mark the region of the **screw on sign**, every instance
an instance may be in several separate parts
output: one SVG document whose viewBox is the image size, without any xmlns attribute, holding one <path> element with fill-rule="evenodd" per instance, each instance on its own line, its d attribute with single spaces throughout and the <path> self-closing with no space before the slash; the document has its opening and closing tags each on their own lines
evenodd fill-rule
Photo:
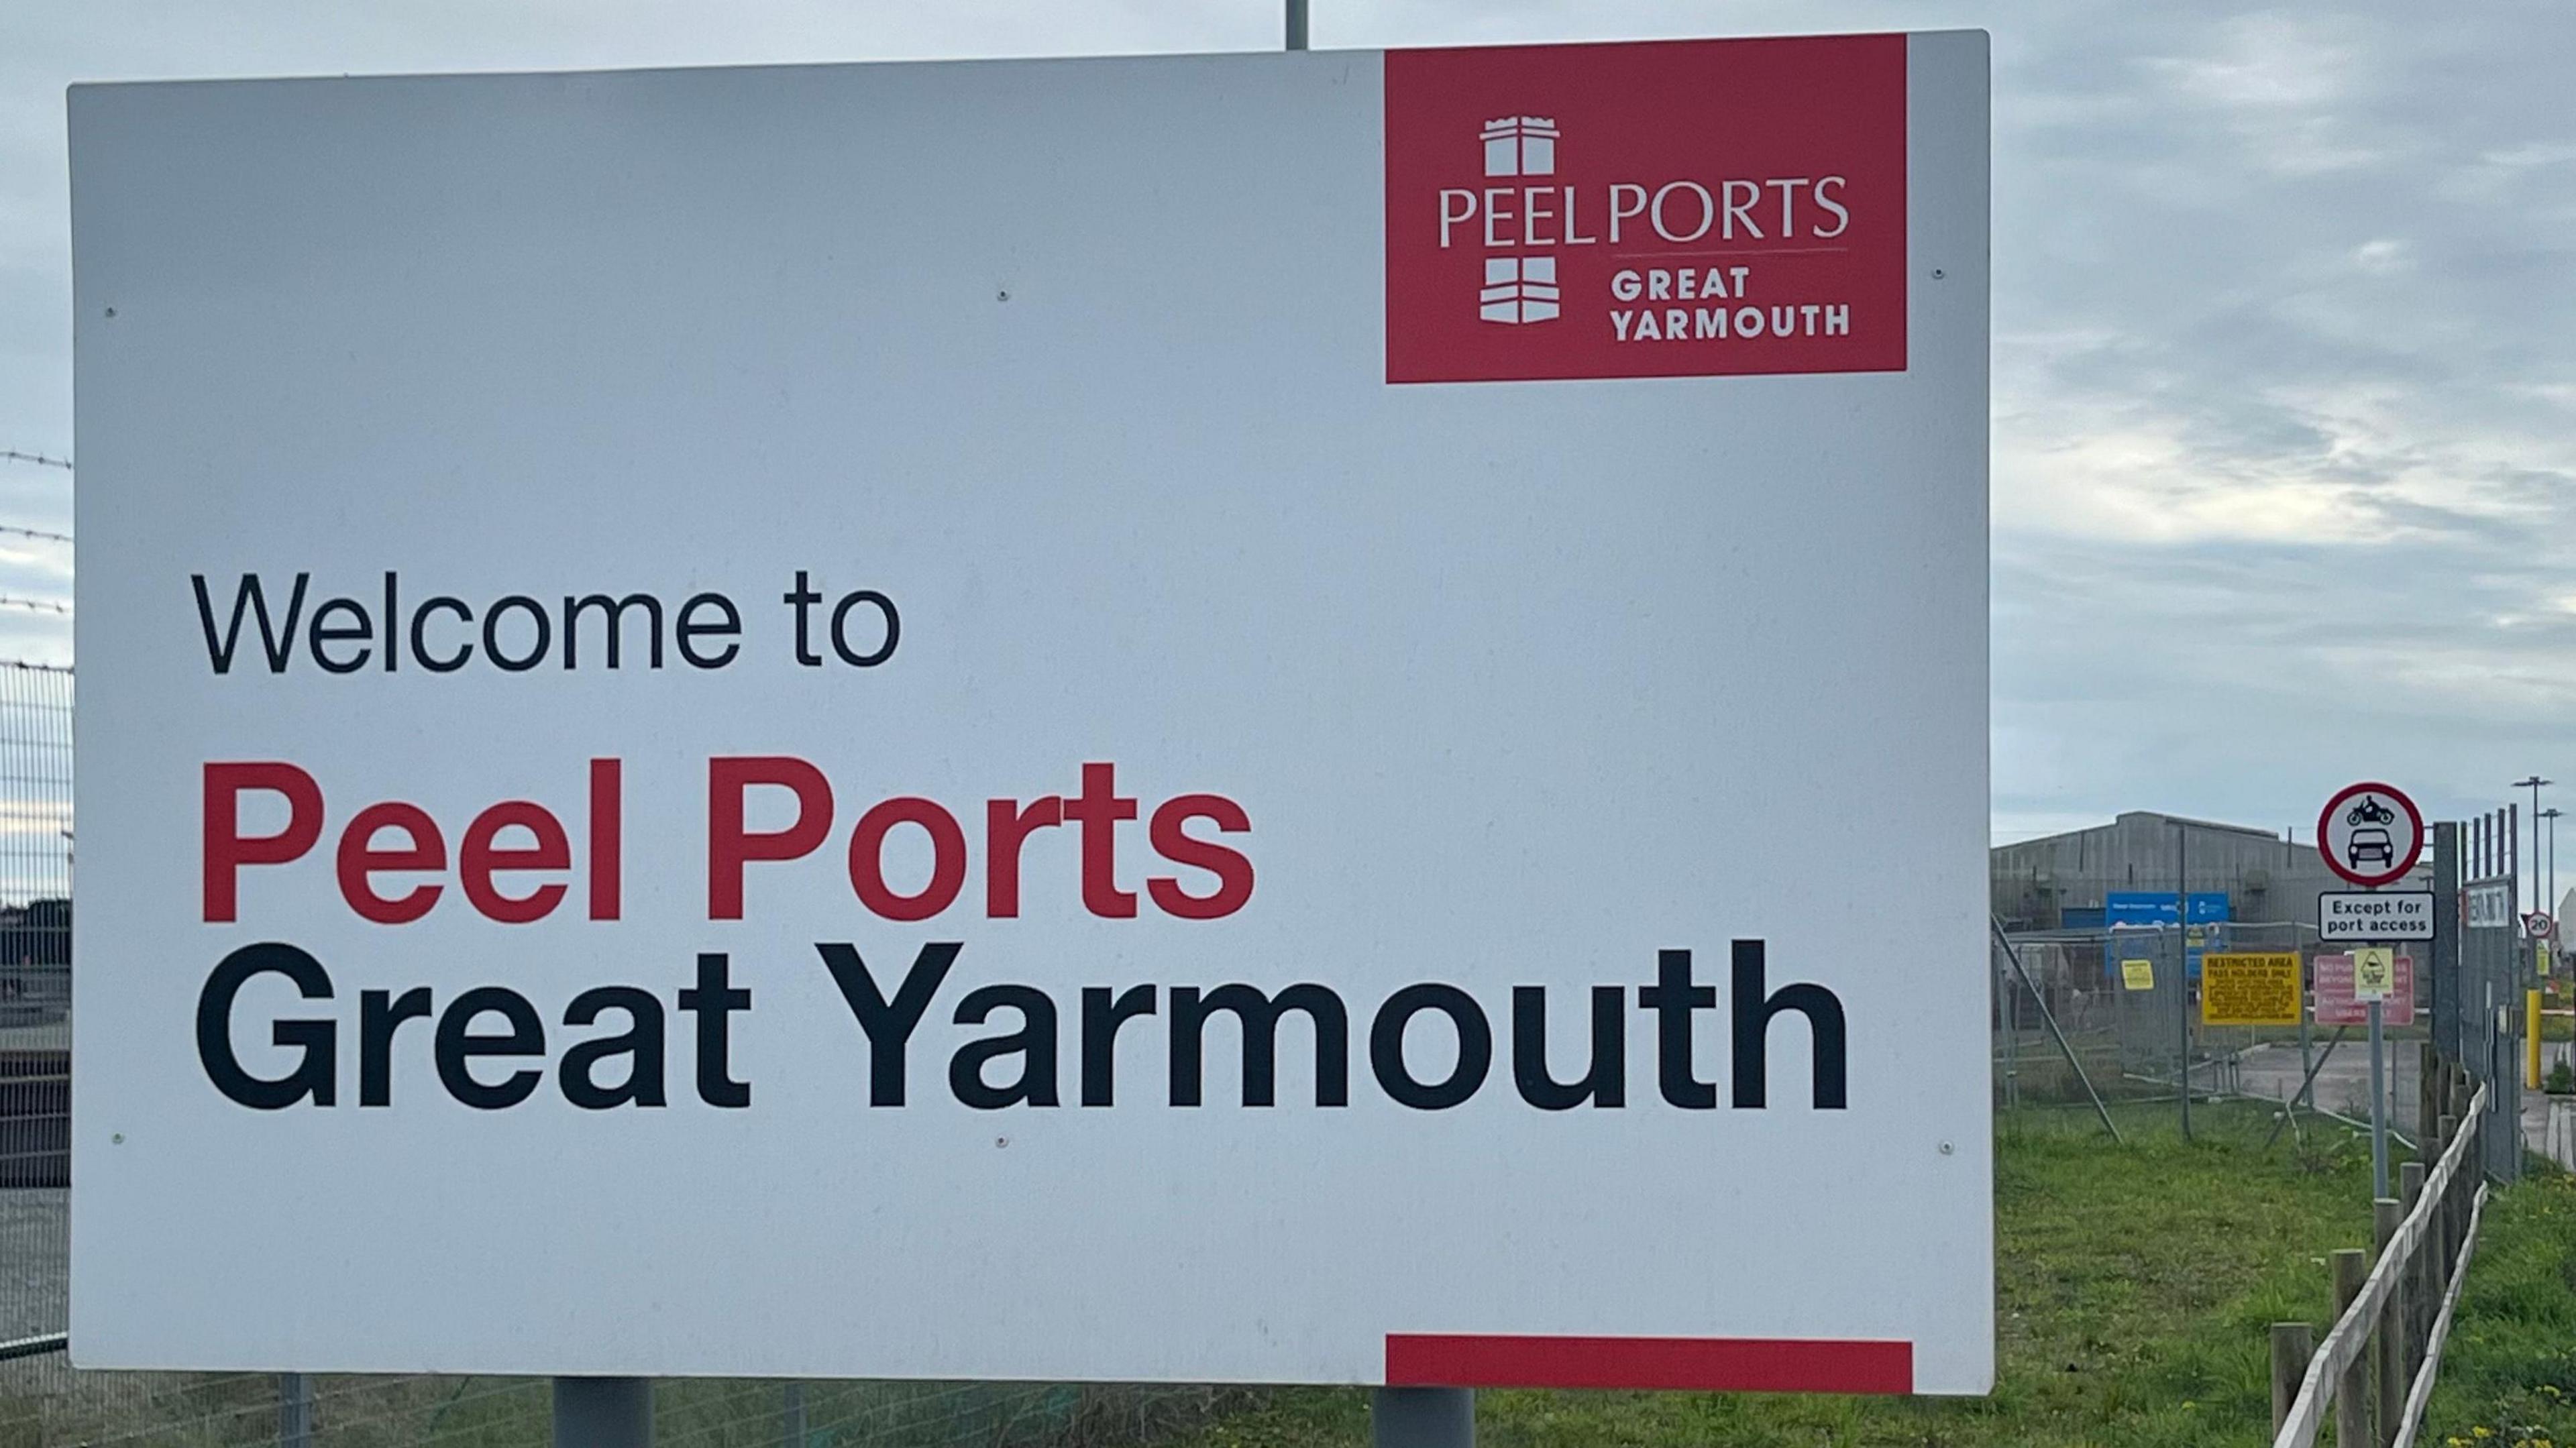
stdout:
<svg viewBox="0 0 2576 1448">
<path fill-rule="evenodd" d="M 2332 797 L 2320 815 L 2317 833 L 2318 847 L 2328 867 L 2344 879 L 2363 888 L 2376 888 L 2405 878 L 2420 860 L 2425 833 L 2420 812 L 2406 794 L 2382 783 L 2367 782 L 2350 785 Z"/>
</svg>

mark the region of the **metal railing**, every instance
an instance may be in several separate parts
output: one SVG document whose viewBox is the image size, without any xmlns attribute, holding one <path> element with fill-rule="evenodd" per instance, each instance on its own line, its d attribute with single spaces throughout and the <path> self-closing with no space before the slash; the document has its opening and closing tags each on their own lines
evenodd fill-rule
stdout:
<svg viewBox="0 0 2576 1448">
<path fill-rule="evenodd" d="M 2484 1155 L 2494 1098 L 2482 1083 L 2473 1093 L 2460 1067 L 2448 1066 L 2430 1090 L 2440 1114 L 2428 1144 L 2435 1152 L 2429 1173 L 2420 1161 L 2406 1164 L 2401 1175 L 2403 1198 L 2375 1201 L 2376 1266 L 2358 1249 L 2335 1252 L 2332 1259 L 2337 1315 L 2323 1343 L 2309 1352 L 2307 1323 L 2274 1324 L 2272 1345 L 2275 1448 L 2311 1448 L 2332 1409 L 2338 1448 L 2401 1448 L 2412 1443 L 2431 1391 L 2486 1197 Z"/>
</svg>

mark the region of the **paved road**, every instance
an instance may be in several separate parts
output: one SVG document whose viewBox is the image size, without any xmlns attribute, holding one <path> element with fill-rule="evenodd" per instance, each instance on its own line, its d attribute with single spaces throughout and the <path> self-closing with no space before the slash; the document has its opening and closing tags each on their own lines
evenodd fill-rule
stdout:
<svg viewBox="0 0 2576 1448">
<path fill-rule="evenodd" d="M 2326 1056 L 2324 1037 L 2314 1047 L 2325 1059 L 2317 1074 L 2314 1101 L 2321 1108 L 2358 1120 L 2368 1120 L 2369 1102 L 2367 1041 L 2355 1034 Z M 2245 1052 L 2240 1063 L 2241 1091 L 2249 1096 L 2286 1101 L 2304 1074 L 2299 1048 L 2294 1045 L 2264 1045 Z M 2542 1092 L 2522 1092 L 2522 1129 L 2528 1149 L 2558 1158 L 2561 1164 L 2576 1171 L 2576 1102 L 2561 1103 L 2562 1122 L 2553 1135 L 2549 1126 L 2551 1102 Z M 2419 1051 L 2415 1042 L 2394 1043 L 2389 1054 L 2392 1128 L 2411 1138 L 2416 1135 L 2416 1080 Z M 2544 1043 L 2544 1069 L 2562 1059 L 2576 1063 L 2576 1043 Z"/>
<path fill-rule="evenodd" d="M 2329 1050 L 2332 1031 L 2322 1033 L 2313 1045 L 2316 1055 L 2321 1058 L 2311 1099 L 2318 1108 L 2366 1122 L 2370 1111 L 2368 1040 L 2355 1031 Z M 2241 1055 L 2239 1067 L 2240 1090 L 2247 1096 L 2286 1101 L 2298 1090 L 2304 1071 L 2301 1049 L 2294 1043 L 2257 1046 Z M 2416 1134 L 2418 1058 L 2417 1042 L 2390 1042 L 2388 1061 L 2392 1128 L 2411 1138 Z"/>
</svg>

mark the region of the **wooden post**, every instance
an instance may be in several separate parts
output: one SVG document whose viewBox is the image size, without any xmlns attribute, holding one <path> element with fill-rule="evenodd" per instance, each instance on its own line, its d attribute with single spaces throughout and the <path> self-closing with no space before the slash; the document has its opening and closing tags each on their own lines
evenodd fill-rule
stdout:
<svg viewBox="0 0 2576 1448">
<path fill-rule="evenodd" d="M 2377 1422 L 2380 1448 L 2393 1448 L 2402 1418 L 2408 1378 L 2405 1317 L 2408 1297 L 2403 1269 L 2411 1264 L 2400 1263 L 2390 1284 L 2391 1290 L 2378 1315 L 2370 1343 L 2377 1370 Z M 2378 1198 L 2373 1205 L 2376 1250 L 2383 1263 L 2402 1221 L 2402 1205 L 2396 1198 Z"/>
<path fill-rule="evenodd" d="M 2475 1194 L 2475 1182 L 2482 1179 L 2484 1168 L 2484 1124 L 2478 1112 L 2469 1111 L 2465 1101 L 2458 1131 L 2466 1139 L 2461 1149 L 2459 1168 L 2455 1178 L 2453 1245 L 2455 1249 L 2466 1233 L 2468 1207 Z"/>
<path fill-rule="evenodd" d="M 2275 1322 L 2270 1329 L 2271 1363 L 2271 1394 L 2273 1433 L 2277 1437 L 2286 1419 L 2313 1354 L 2313 1330 L 2307 1322 Z"/>
<path fill-rule="evenodd" d="M 2458 1238 L 2457 1225 L 2459 1195 L 2457 1189 L 2461 1176 L 2466 1175 L 2467 1165 L 2464 1161 L 2462 1173 L 2452 1179 L 2451 1190 L 2446 1190 L 2440 1210 L 2438 1238 L 2443 1269 L 2447 1274 L 2449 1264 L 2456 1256 Z M 2446 1114 L 2439 1119 L 2439 1130 L 2447 1152 L 2449 1144 L 2456 1139 L 2460 1128 L 2456 1115 Z"/>
<path fill-rule="evenodd" d="M 2338 1448 L 2362 1448 L 2370 1442 L 2369 1353 L 2364 1352 L 2355 1356 L 2336 1384 L 2335 1401 Z M 2360 1249 L 2341 1249 L 2331 1254 L 2336 1319 L 2339 1323 L 2360 1294 L 2366 1281 L 2368 1254 Z"/>
<path fill-rule="evenodd" d="M 2405 1316 L 2407 1342 L 2406 1365 L 2410 1380 L 2429 1338 L 2432 1305 L 2437 1302 L 2430 1269 L 2437 1256 L 2437 1235 L 2428 1230 L 2419 1238 L 2418 1249 L 2406 1271 L 2408 1311 Z M 2424 1205 L 2427 1164 L 2421 1159 L 2405 1164 L 2400 1170 L 2401 1199 L 2406 1217 L 2413 1217 Z M 2433 1211 L 2425 1210 L 2427 1228 L 2431 1226 Z"/>
</svg>

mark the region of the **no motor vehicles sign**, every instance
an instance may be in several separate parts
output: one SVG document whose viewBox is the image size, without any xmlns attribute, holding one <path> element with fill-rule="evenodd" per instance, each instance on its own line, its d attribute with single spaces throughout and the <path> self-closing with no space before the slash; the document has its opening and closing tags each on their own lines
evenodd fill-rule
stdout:
<svg viewBox="0 0 2576 1448">
<path fill-rule="evenodd" d="M 83 954 L 78 982 L 72 1350 L 97 1367 L 1984 1390 L 1992 1349 L 1985 1001 L 1974 974 L 1986 931 L 1986 62 L 1979 35 L 1475 51 L 101 87 L 71 97 L 78 300 Z M 1858 872 L 1923 938 L 1890 953 L 1840 892 Z"/>
</svg>

